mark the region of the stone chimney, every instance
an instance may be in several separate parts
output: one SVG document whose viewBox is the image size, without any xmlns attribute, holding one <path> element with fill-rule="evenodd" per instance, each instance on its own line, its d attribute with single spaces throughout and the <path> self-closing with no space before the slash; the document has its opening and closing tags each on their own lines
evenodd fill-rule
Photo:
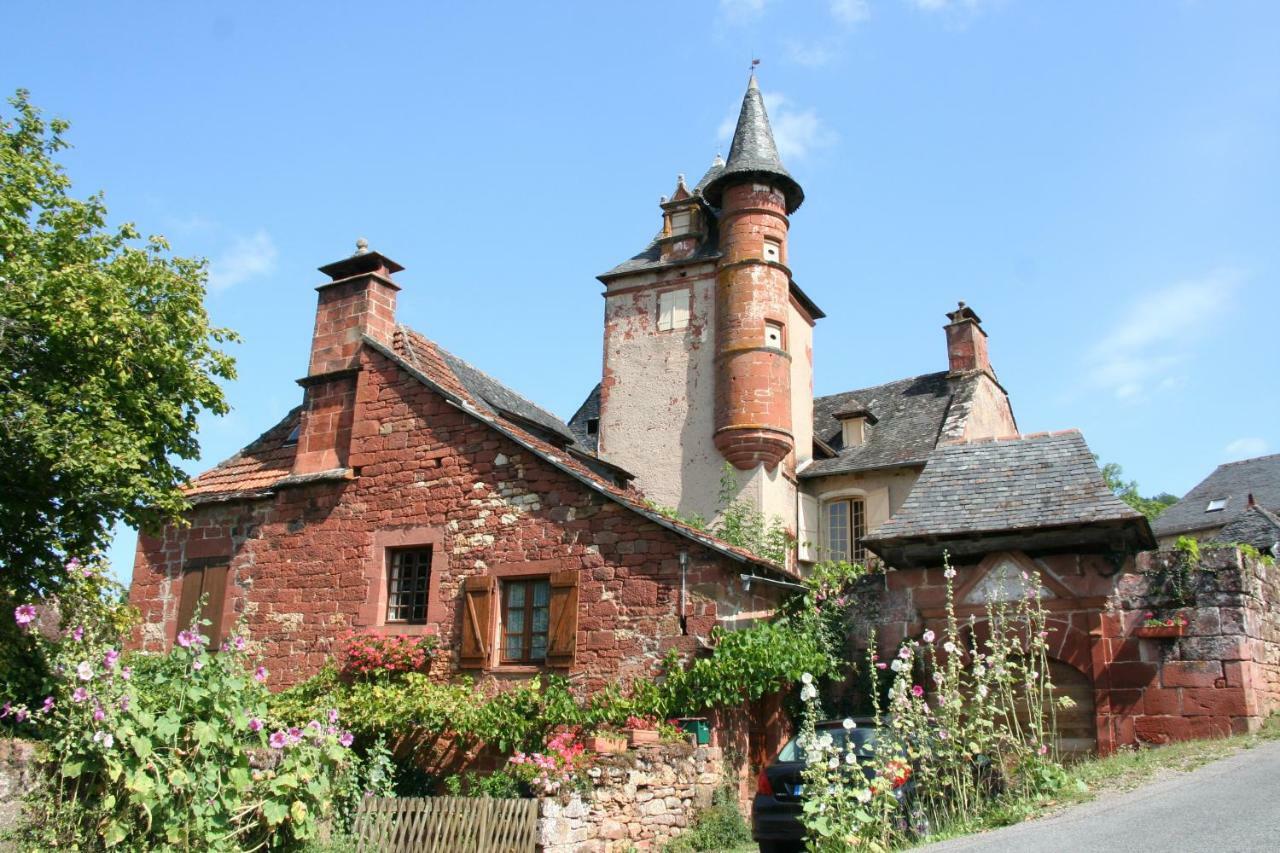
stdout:
<svg viewBox="0 0 1280 853">
<path fill-rule="evenodd" d="M 950 373 L 957 374 L 980 370 L 992 374 L 988 352 L 987 336 L 981 327 L 981 320 L 974 311 L 961 300 L 956 311 L 945 314 L 950 321 L 945 327 Z"/>
<path fill-rule="evenodd" d="M 379 253 L 369 251 L 367 242 L 361 239 L 354 255 L 319 269 L 332 280 L 316 288 L 319 294 L 307 377 L 297 381 L 305 390 L 297 450 L 292 472 L 295 476 L 345 468 L 349 451 L 362 339 L 366 335 L 390 347 L 394 331 L 397 286 L 390 276 L 404 268 Z"/>
</svg>

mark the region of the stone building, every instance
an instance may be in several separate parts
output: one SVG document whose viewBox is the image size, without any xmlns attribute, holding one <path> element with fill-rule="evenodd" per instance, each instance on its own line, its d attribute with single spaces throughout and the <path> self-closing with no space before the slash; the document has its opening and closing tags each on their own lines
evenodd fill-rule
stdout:
<svg viewBox="0 0 1280 853">
<path fill-rule="evenodd" d="M 883 558 L 881 642 L 896 644 L 939 618 L 942 560 L 953 560 L 963 610 L 1004 595 L 1008 572 L 1037 571 L 1059 635 L 1053 652 L 1059 681 L 1083 700 L 1060 734 L 1078 748 L 1109 748 L 1136 738 L 1133 708 L 1119 710 L 1130 656 L 1158 653 L 1129 643 L 1115 616 L 1132 602 L 1137 552 L 1156 545 L 1147 520 L 1111 495 L 1079 432 L 1023 436 L 989 357 L 988 339 L 977 313 L 963 302 L 945 317 L 945 370 L 817 398 L 813 396 L 814 327 L 825 314 L 790 275 L 788 233 L 805 194 L 779 158 L 755 78 L 750 79 L 729 154 L 690 187 L 681 176 L 659 207 L 659 232 L 643 251 L 601 276 L 605 296 L 602 379 L 567 423 L 396 321 L 399 264 L 363 246 L 352 256 L 324 267 L 302 404 L 240 453 L 196 478 L 189 486 L 191 525 L 140 537 L 130 598 L 144 614 L 138 642 L 148 649 L 168 646 L 204 596 L 216 637 L 242 619 L 286 684 L 317 670 L 346 630 L 437 635 L 444 650 L 432 666 L 439 678 L 468 670 L 490 684 L 556 671 L 586 690 L 649 677 L 667 650 L 696 654 L 717 624 L 732 628 L 769 613 L 782 589 L 819 560 Z M 715 520 L 726 469 L 732 493 L 795 535 L 796 545 L 780 566 L 655 510 L 656 506 Z M 764 713 L 737 729 L 764 726 Z"/>
<path fill-rule="evenodd" d="M 1152 525 L 1162 547 L 1171 547 L 1180 536 L 1189 536 L 1198 540 L 1248 544 L 1262 551 L 1280 555 L 1280 453 L 1220 465 L 1181 499 L 1162 513 Z"/>
</svg>

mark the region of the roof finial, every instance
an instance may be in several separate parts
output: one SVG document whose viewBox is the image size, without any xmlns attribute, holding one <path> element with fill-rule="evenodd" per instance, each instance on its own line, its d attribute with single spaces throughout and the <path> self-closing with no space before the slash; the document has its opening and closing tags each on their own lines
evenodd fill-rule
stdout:
<svg viewBox="0 0 1280 853">
<path fill-rule="evenodd" d="M 363 255 L 369 253 L 369 244 L 366 238 L 361 237 L 356 240 L 356 250 L 355 255 Z"/>
<path fill-rule="evenodd" d="M 685 183 L 685 176 L 682 172 L 677 174 L 678 185 L 683 186 Z"/>
</svg>

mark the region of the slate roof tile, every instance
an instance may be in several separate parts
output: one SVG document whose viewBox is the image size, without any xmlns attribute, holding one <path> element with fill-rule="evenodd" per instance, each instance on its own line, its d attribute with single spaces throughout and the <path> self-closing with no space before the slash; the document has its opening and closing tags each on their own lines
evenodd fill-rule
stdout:
<svg viewBox="0 0 1280 853">
<path fill-rule="evenodd" d="M 1252 493 L 1257 504 L 1273 512 L 1280 512 L 1280 453 L 1220 465 L 1204 480 L 1198 484 L 1177 503 L 1165 510 L 1152 524 L 1157 536 L 1166 537 L 1229 523 L 1244 513 L 1248 505 L 1248 496 Z M 1210 500 L 1227 499 L 1227 505 L 1222 511 L 1206 512 Z"/>
</svg>

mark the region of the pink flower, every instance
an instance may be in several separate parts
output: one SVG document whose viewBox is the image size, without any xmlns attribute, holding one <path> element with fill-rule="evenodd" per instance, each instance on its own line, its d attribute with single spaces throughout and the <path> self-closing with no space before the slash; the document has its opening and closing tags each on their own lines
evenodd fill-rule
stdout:
<svg viewBox="0 0 1280 853">
<path fill-rule="evenodd" d="M 352 733 L 346 730 L 339 738 L 339 743 L 344 747 L 350 747 L 354 741 L 354 737 Z"/>
<path fill-rule="evenodd" d="M 122 679 L 127 681 L 131 679 L 132 673 L 132 667 L 123 667 L 120 671 L 120 676 Z"/>
<path fill-rule="evenodd" d="M 338 723 L 339 717 L 339 713 L 337 709 L 330 709 L 328 713 L 328 719 L 329 723 L 334 724 Z"/>
<path fill-rule="evenodd" d="M 243 651 L 246 646 L 246 642 L 243 636 L 238 635 L 232 639 L 232 647 L 237 651 Z"/>
<path fill-rule="evenodd" d="M 182 630 L 177 636 L 177 643 L 184 648 L 189 648 L 195 641 L 195 636 L 190 630 Z"/>
<path fill-rule="evenodd" d="M 130 703 L 130 697 L 126 695 L 122 697 L 119 701 L 119 706 L 122 711 L 127 711 L 129 707 Z"/>
<path fill-rule="evenodd" d="M 93 712 L 92 716 L 95 722 L 100 722 L 104 719 L 106 715 L 104 710 L 99 706 Z"/>
<path fill-rule="evenodd" d="M 52 711 L 55 706 L 55 701 L 53 696 L 47 696 L 44 701 L 41 710 L 44 713 L 48 713 Z"/>
<path fill-rule="evenodd" d="M 1041 744 L 1037 751 L 1039 755 L 1044 755 L 1048 752 L 1048 748 L 1046 744 Z"/>
<path fill-rule="evenodd" d="M 258 666 L 255 671 L 253 676 L 255 680 L 261 683 L 267 680 L 269 674 L 265 666 Z"/>
<path fill-rule="evenodd" d="M 110 669 L 113 667 L 120 657 L 120 653 L 113 649 L 109 649 L 104 656 L 104 667 Z"/>
<path fill-rule="evenodd" d="M 288 730 L 288 735 L 287 737 L 289 745 L 296 745 L 301 741 L 302 731 L 299 727 L 290 727 Z"/>
<path fill-rule="evenodd" d="M 888 665 L 884 662 L 877 662 L 875 665 L 877 669 L 882 670 L 887 669 Z"/>
<path fill-rule="evenodd" d="M 79 687 L 72 693 L 72 700 L 77 703 L 84 703 L 89 697 L 88 691 L 83 687 Z"/>
<path fill-rule="evenodd" d="M 911 687 L 911 695 L 916 698 L 922 698 L 924 694 L 923 686 L 916 684 Z"/>
<path fill-rule="evenodd" d="M 192 666 L 193 671 L 198 671 L 202 669 L 204 665 L 203 660 L 197 659 L 193 661 Z"/>
<path fill-rule="evenodd" d="M 78 642 L 83 639 L 84 632 L 84 628 L 81 626 L 77 626 L 72 633 L 73 639 Z"/>
<path fill-rule="evenodd" d="M 275 749 L 282 749 L 286 746 L 287 738 L 285 732 L 278 730 L 273 732 L 269 738 L 269 745 Z"/>
<path fill-rule="evenodd" d="M 36 608 L 30 604 L 25 604 L 16 608 L 14 612 L 14 616 L 16 623 L 24 628 L 36 619 Z"/>
<path fill-rule="evenodd" d="M 898 654 L 899 658 L 903 660 L 908 660 L 911 656 L 911 652 L 909 646 L 903 646 L 900 650 Z"/>
<path fill-rule="evenodd" d="M 253 732 L 259 732 L 263 727 L 263 723 L 260 719 L 256 718 L 250 718 L 248 725 L 249 729 Z"/>
<path fill-rule="evenodd" d="M 923 642 L 930 644 L 934 642 L 936 636 L 933 630 L 926 630 L 922 636 Z"/>
</svg>

